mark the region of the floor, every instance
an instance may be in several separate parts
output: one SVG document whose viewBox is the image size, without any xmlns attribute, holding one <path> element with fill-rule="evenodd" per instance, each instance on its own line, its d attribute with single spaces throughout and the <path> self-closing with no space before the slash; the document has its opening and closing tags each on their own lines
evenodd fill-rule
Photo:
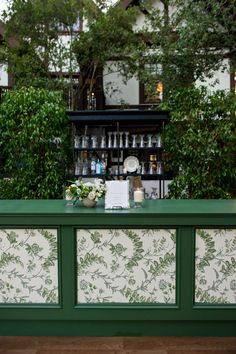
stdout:
<svg viewBox="0 0 236 354">
<path fill-rule="evenodd" d="M 236 354 L 236 337 L 0 337 L 0 354 Z"/>
</svg>

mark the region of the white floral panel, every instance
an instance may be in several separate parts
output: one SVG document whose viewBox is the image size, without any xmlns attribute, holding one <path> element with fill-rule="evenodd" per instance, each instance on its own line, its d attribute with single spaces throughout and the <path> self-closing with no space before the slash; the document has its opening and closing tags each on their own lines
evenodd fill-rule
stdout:
<svg viewBox="0 0 236 354">
<path fill-rule="evenodd" d="M 58 303 L 58 268 L 57 245 L 57 229 L 0 229 L 0 303 L 40 303 L 47 304 Z"/>
<path fill-rule="evenodd" d="M 77 277 L 78 303 L 154 303 L 175 304 L 176 300 L 176 230 L 158 229 L 91 229 L 89 230 L 77 230 Z"/>
<path fill-rule="evenodd" d="M 226 229 L 197 229 L 196 232 L 195 280 L 195 303 L 231 304 L 236 304 L 236 229 L 232 230 Z"/>
</svg>

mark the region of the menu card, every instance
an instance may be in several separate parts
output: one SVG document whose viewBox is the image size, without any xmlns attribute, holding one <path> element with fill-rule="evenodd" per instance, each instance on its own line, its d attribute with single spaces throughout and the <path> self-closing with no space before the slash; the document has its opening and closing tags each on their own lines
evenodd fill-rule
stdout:
<svg viewBox="0 0 236 354">
<path fill-rule="evenodd" d="M 130 208 L 129 197 L 129 182 L 128 180 L 126 181 L 107 181 L 106 184 L 107 189 L 105 197 L 105 209 L 125 209 Z"/>
</svg>

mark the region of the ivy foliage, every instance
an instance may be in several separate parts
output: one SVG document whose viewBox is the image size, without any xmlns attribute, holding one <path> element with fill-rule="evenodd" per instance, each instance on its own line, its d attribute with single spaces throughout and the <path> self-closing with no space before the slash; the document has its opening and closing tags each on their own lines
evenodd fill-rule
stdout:
<svg viewBox="0 0 236 354">
<path fill-rule="evenodd" d="M 32 88 L 23 88 L 6 93 L 3 102 L 0 107 L 0 157 L 2 162 L 2 166 L 0 174 L 0 199 L 37 199 L 60 198 L 64 179 L 67 168 L 70 162 L 69 150 L 70 138 L 70 130 L 65 111 L 65 107 L 60 93 L 30 87 Z"/>
<path fill-rule="evenodd" d="M 167 163 L 168 168 L 174 172 L 174 178 L 169 187 L 169 198 L 176 198 L 208 199 L 229 198 L 236 198 L 236 192 L 236 105 L 235 96 L 228 92 L 221 90 L 210 94 L 204 86 L 199 88 L 187 88 L 174 91 L 164 107 L 170 109 L 171 115 L 170 123 L 166 126 L 165 143 Z"/>
</svg>

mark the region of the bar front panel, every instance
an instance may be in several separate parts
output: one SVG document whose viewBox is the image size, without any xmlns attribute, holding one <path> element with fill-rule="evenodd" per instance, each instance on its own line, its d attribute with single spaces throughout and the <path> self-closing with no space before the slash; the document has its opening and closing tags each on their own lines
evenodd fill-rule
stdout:
<svg viewBox="0 0 236 354">
<path fill-rule="evenodd" d="M 0 304 L 58 304 L 59 299 L 58 274 L 58 242 L 57 229 L 47 229 L 25 228 L 19 229 L 7 228 L 5 229 L 0 229 Z"/>
<path fill-rule="evenodd" d="M 145 303 L 176 304 L 176 229 L 77 229 L 77 300 L 78 304 L 83 303 Z"/>
</svg>

